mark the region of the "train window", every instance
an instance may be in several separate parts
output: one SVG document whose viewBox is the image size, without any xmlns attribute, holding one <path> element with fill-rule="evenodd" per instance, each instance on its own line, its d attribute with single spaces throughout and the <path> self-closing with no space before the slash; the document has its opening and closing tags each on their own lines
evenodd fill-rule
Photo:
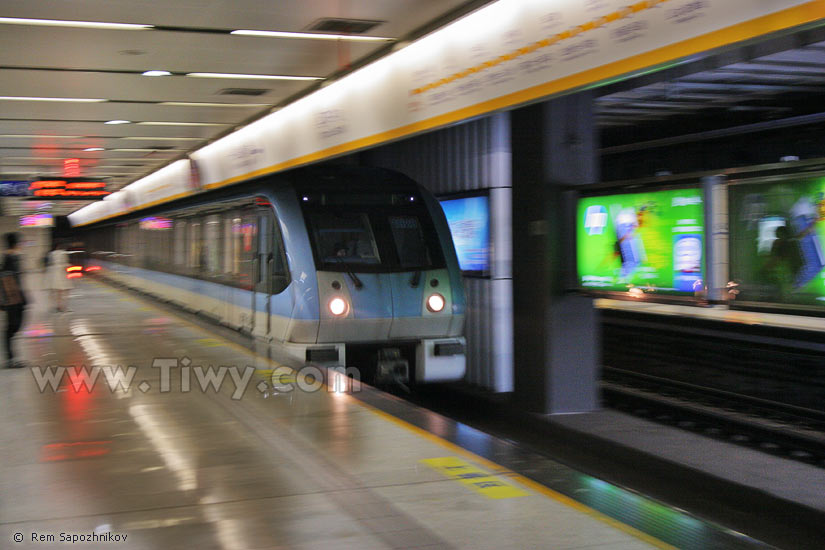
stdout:
<svg viewBox="0 0 825 550">
<path fill-rule="evenodd" d="M 428 267 L 432 265 L 431 255 L 424 236 L 418 217 L 414 216 L 389 216 L 390 227 L 395 247 L 401 267 L 409 269 L 423 267 Z"/>
<path fill-rule="evenodd" d="M 189 247 L 188 266 L 193 272 L 199 272 L 203 262 L 202 251 L 203 253 L 201 230 L 201 222 L 194 217 L 189 223 L 189 234 L 188 243 Z"/>
<path fill-rule="evenodd" d="M 142 266 L 152 269 L 164 269 L 169 261 L 169 254 L 171 243 L 172 221 L 168 218 L 153 216 L 149 216 L 141 219 L 138 223 L 138 232 L 143 253 L 143 257 Z"/>
<path fill-rule="evenodd" d="M 242 220 L 239 213 L 237 213 L 233 216 L 232 223 L 232 230 L 233 234 L 232 238 L 233 242 L 233 246 L 232 267 L 231 272 L 235 275 L 239 275 L 241 272 L 241 255 L 243 247 L 243 233 L 241 228 L 242 224 Z"/>
<path fill-rule="evenodd" d="M 203 256 L 205 260 L 204 268 L 209 275 L 216 276 L 220 274 L 221 247 L 222 239 L 220 223 L 220 217 L 215 214 L 206 217 L 205 220 L 203 245 Z"/>
<path fill-rule="evenodd" d="M 173 263 L 174 266 L 184 267 L 186 264 L 186 240 L 187 222 L 182 219 L 176 219 L 174 223 Z"/>
<path fill-rule="evenodd" d="M 243 289 L 252 289 L 253 283 L 253 269 L 258 259 L 258 231 L 257 216 L 253 210 L 246 210 L 241 213 L 239 224 L 233 228 L 235 239 L 235 245 L 239 247 L 238 260 L 238 268 L 236 272 L 237 282 Z"/>
<path fill-rule="evenodd" d="M 127 265 L 133 267 L 137 267 L 141 266 L 141 252 L 137 224 L 131 222 L 128 227 L 128 234 Z"/>
<path fill-rule="evenodd" d="M 265 266 L 262 271 L 264 274 L 269 273 L 270 282 L 269 287 L 262 289 L 276 295 L 287 288 L 290 280 L 281 233 L 276 224 L 274 213 L 271 209 L 259 209 L 261 225 L 259 229 L 261 237 L 260 249 L 264 255 Z"/>
<path fill-rule="evenodd" d="M 273 210 L 260 199 L 246 200 L 228 203 L 224 209 L 207 214 L 199 214 L 196 208 L 147 217 L 118 224 L 108 235 L 100 234 L 90 246 L 101 252 L 110 241 L 109 253 L 106 259 L 128 265 L 203 279 L 251 290 L 254 284 L 258 292 L 280 293 L 287 287 L 290 279 L 284 246 Z M 266 274 L 270 274 L 270 281 L 265 280 Z"/>
<path fill-rule="evenodd" d="M 321 200 L 314 200 L 310 194 L 302 204 L 308 224 L 316 263 L 319 269 L 334 271 L 386 272 L 431 269 L 442 267 L 444 263 L 437 235 L 425 206 L 406 195 L 408 201 L 388 206 L 364 205 L 356 211 L 344 211 L 336 204 L 332 206 L 325 204 L 331 194 L 327 192 Z"/>
<path fill-rule="evenodd" d="M 312 215 L 312 223 L 314 230 L 315 243 L 320 257 L 328 264 L 380 264 L 380 258 L 369 220 L 367 215 L 362 213 L 321 213 Z"/>
<path fill-rule="evenodd" d="M 222 272 L 226 278 L 230 278 L 232 274 L 236 272 L 236 265 L 237 265 L 235 240 L 233 227 L 235 223 L 240 223 L 239 219 L 234 211 L 230 211 L 223 214 L 223 239 L 224 243 L 223 250 L 223 267 Z"/>
<path fill-rule="evenodd" d="M 285 290 L 289 283 L 290 279 L 284 246 L 280 232 L 277 227 L 273 227 L 274 237 L 274 242 L 272 252 L 272 293 L 277 294 Z"/>
</svg>

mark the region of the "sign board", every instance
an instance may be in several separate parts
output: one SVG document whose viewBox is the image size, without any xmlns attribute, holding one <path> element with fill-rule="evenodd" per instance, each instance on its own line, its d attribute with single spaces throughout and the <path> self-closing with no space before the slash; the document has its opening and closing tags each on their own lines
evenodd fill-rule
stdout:
<svg viewBox="0 0 825 550">
<path fill-rule="evenodd" d="M 489 199 L 487 195 L 439 200 L 450 228 L 461 270 L 466 273 L 477 274 L 484 274 L 489 272 L 490 240 L 490 226 Z"/>
<path fill-rule="evenodd" d="M 657 293 L 691 295 L 703 289 L 704 267 L 704 215 L 701 189 L 694 188 L 580 198 L 577 210 L 577 268 L 580 287 L 590 290 L 630 292 L 633 297 L 653 292 Z"/>
<path fill-rule="evenodd" d="M 11 197 L 22 197 L 29 196 L 29 181 L 15 180 L 4 180 L 0 182 L 0 196 Z"/>
<path fill-rule="evenodd" d="M 92 181 L 73 178 L 66 178 L 64 179 L 40 180 L 31 182 L 28 187 L 29 193 L 32 196 L 46 198 L 53 200 L 60 200 L 64 199 L 77 200 L 96 200 L 101 199 L 111 194 L 106 188 L 106 182 L 100 181 Z"/>
<path fill-rule="evenodd" d="M 738 284 L 737 301 L 825 307 L 825 181 L 825 177 L 791 177 L 781 182 L 731 185 L 729 189 L 730 229 L 730 278 Z"/>
</svg>

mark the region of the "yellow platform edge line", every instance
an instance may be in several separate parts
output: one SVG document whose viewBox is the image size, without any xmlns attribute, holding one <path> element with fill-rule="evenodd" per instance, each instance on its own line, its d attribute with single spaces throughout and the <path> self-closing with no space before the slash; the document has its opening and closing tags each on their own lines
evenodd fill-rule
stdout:
<svg viewBox="0 0 825 550">
<path fill-rule="evenodd" d="M 677 548 L 631 526 L 623 523 L 571 498 L 468 450 L 366 403 L 349 394 L 340 394 L 377 416 L 448 450 L 485 466 L 493 470 L 493 475 L 503 475 L 540 494 L 591 517 L 662 550 L 678 550 Z M 146 303 L 157 311 L 174 317 L 189 327 L 209 333 L 222 340 L 230 347 L 242 352 L 262 359 L 273 365 L 295 370 L 227 339 L 218 333 L 191 322 L 171 312 L 164 310 L 140 296 L 136 296 L 134 300 Z M 94 283 L 127 295 L 126 291 L 94 280 Z"/>
</svg>

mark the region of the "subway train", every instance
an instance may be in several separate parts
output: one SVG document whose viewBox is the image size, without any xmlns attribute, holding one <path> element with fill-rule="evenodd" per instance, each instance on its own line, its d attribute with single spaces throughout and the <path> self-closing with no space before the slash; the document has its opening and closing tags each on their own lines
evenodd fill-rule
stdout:
<svg viewBox="0 0 825 550">
<path fill-rule="evenodd" d="M 300 168 L 229 187 L 146 204 L 139 183 L 69 217 L 73 225 L 80 226 L 89 257 L 87 270 L 272 343 L 296 360 L 358 367 L 362 379 L 376 383 L 424 383 L 462 379 L 465 371 L 465 340 L 462 336 L 466 306 L 461 275 L 447 222 L 437 200 L 413 180 L 390 170 L 350 166 Z M 165 180 L 183 181 L 188 159 L 155 177 L 154 189 Z"/>
</svg>

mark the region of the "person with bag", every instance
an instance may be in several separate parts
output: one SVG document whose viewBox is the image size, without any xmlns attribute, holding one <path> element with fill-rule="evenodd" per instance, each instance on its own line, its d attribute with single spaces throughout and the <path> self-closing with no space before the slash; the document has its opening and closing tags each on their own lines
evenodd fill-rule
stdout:
<svg viewBox="0 0 825 550">
<path fill-rule="evenodd" d="M 8 368 L 22 368 L 25 364 L 15 361 L 12 344 L 12 339 L 19 330 L 23 321 L 24 310 L 27 302 L 21 283 L 21 275 L 20 235 L 16 233 L 12 232 L 4 234 L 7 246 L 0 270 L 0 304 L 6 312 L 7 320 L 5 340 Z"/>
</svg>

